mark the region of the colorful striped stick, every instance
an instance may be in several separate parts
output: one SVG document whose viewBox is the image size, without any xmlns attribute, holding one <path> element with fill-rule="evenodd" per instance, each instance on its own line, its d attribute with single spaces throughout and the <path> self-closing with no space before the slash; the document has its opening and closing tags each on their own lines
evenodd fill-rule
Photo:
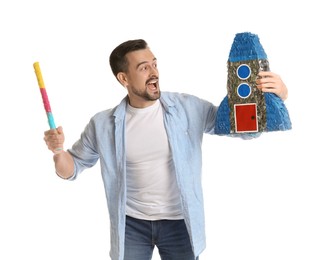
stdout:
<svg viewBox="0 0 327 260">
<path fill-rule="evenodd" d="M 47 94 L 43 79 L 39 64 L 38 62 L 35 62 L 33 65 L 37 79 L 41 94 L 44 106 L 47 116 L 50 129 L 56 129 L 56 125 L 55 124 L 53 115 L 51 109 L 49 100 Z"/>
</svg>

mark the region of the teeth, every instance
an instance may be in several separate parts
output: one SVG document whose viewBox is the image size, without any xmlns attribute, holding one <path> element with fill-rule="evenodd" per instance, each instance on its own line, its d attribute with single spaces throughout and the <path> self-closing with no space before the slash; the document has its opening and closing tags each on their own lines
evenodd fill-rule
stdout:
<svg viewBox="0 0 327 260">
<path fill-rule="evenodd" d="M 157 80 L 153 80 L 149 82 L 147 83 L 149 84 L 153 84 L 157 83 Z"/>
</svg>

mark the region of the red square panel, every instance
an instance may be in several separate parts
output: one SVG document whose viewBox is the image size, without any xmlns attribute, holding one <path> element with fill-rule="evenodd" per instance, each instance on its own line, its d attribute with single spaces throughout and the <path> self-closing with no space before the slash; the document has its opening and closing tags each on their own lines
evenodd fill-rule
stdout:
<svg viewBox="0 0 327 260">
<path fill-rule="evenodd" d="M 258 131 L 257 110 L 257 105 L 254 103 L 250 103 L 248 104 L 236 104 L 234 105 L 235 125 L 235 131 L 238 132 L 256 132 Z"/>
</svg>

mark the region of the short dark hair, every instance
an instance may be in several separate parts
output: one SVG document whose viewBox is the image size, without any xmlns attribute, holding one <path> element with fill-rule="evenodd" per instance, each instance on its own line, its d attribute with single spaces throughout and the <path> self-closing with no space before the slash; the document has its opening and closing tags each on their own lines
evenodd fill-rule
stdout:
<svg viewBox="0 0 327 260">
<path fill-rule="evenodd" d="M 148 46 L 147 42 L 142 39 L 138 39 L 134 40 L 129 40 L 125 42 L 122 43 L 115 48 L 110 55 L 109 60 L 110 66 L 113 73 L 116 78 L 119 72 L 127 72 L 128 66 L 128 61 L 126 57 L 126 54 L 130 52 L 139 50 L 146 49 Z"/>
</svg>

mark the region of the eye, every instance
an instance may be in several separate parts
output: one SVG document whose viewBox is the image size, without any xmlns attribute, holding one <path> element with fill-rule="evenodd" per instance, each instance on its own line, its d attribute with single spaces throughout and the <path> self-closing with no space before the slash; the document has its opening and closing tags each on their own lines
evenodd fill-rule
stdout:
<svg viewBox="0 0 327 260">
<path fill-rule="evenodd" d="M 148 68 L 148 66 L 143 66 L 139 69 L 142 71 L 146 71 Z"/>
</svg>

